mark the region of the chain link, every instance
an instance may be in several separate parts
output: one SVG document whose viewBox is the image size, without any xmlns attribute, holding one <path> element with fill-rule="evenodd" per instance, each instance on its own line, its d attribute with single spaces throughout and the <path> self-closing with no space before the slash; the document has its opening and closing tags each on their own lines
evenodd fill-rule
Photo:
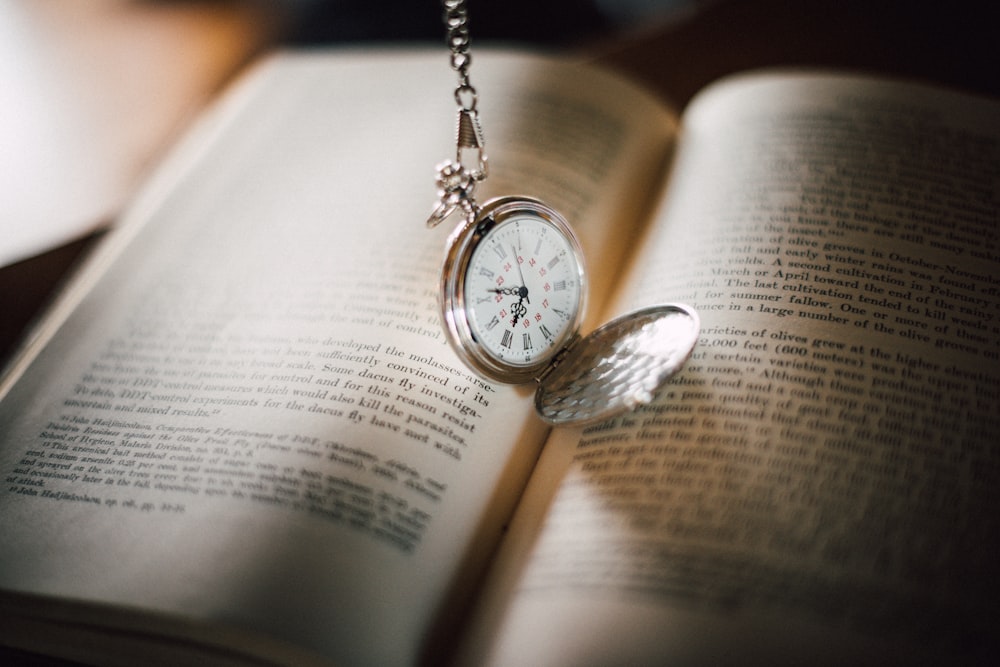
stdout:
<svg viewBox="0 0 1000 667">
<path fill-rule="evenodd" d="M 451 53 L 451 67 L 459 74 L 459 83 L 454 93 L 456 102 L 461 108 L 469 111 L 475 110 L 478 99 L 476 89 L 471 85 L 469 77 L 469 69 L 472 59 L 469 51 L 471 39 L 469 25 L 469 14 L 466 0 L 441 0 L 444 12 L 443 17 L 447 32 L 446 41 Z"/>
<path fill-rule="evenodd" d="M 477 111 L 478 97 L 477 91 L 470 83 L 469 70 L 472 60 L 469 50 L 471 41 L 467 0 L 442 0 L 443 18 L 447 31 L 446 41 L 451 53 L 451 66 L 458 74 L 458 85 L 454 92 L 454 97 L 459 110 L 457 140 L 457 161 L 462 163 L 462 152 L 468 148 L 477 151 L 478 164 L 473 173 L 475 180 L 482 180 L 486 175 L 486 158 L 483 150 L 484 144 Z"/>
</svg>

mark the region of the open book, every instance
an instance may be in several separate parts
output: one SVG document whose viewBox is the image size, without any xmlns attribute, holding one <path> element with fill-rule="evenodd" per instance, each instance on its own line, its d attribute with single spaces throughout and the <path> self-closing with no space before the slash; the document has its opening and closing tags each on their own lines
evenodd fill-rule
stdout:
<svg viewBox="0 0 1000 667">
<path fill-rule="evenodd" d="M 0 646 L 99 663 L 204 661 L 350 665 L 461 664 L 541 665 L 975 660 L 997 649 L 1000 386 L 1000 105 L 954 93 L 834 74 L 751 74 L 711 86 L 681 116 L 627 82 L 589 66 L 514 54 L 484 53 L 475 66 L 492 172 L 479 195 L 530 194 L 563 211 L 581 238 L 592 278 L 587 330 L 636 307 L 677 300 L 698 308 L 704 333 L 691 360 L 649 406 L 595 427 L 547 430 L 534 414 L 529 390 L 484 382 L 464 368 L 444 341 L 435 300 L 446 230 L 424 228 L 433 200 L 433 166 L 453 152 L 452 73 L 439 52 L 277 54 L 254 66 L 173 153 L 7 371 L 0 407 Z"/>
</svg>

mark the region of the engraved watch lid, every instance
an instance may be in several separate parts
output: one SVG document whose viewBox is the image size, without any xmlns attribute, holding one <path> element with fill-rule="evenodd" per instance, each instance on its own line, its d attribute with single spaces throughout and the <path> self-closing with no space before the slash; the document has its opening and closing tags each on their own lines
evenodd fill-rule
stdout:
<svg viewBox="0 0 1000 667">
<path fill-rule="evenodd" d="M 697 313 L 688 306 L 680 304 L 664 304 L 636 311 L 606 323 L 581 340 L 569 350 L 558 366 L 542 379 L 535 397 L 536 410 L 544 421 L 554 425 L 577 425 L 601 421 L 652 401 L 657 390 L 681 368 L 690 355 L 698 339 L 700 324 Z"/>
</svg>

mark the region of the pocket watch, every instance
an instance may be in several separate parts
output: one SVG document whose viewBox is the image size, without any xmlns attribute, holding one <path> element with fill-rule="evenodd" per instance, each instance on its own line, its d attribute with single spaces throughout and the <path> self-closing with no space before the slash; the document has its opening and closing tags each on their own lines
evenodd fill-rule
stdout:
<svg viewBox="0 0 1000 667">
<path fill-rule="evenodd" d="M 581 246 L 570 225 L 558 212 L 531 196 L 508 196 L 492 199 L 479 206 L 474 197 L 475 186 L 487 176 L 488 164 L 477 109 L 477 93 L 469 82 L 468 15 L 464 0 L 443 0 L 453 67 L 460 75 L 454 98 L 458 105 L 456 158 L 438 165 L 438 200 L 426 224 L 432 228 L 459 209 L 464 215 L 447 241 L 438 300 L 446 337 L 460 359 L 481 376 L 500 383 L 521 384 L 536 381 L 535 406 L 542 419 L 555 425 L 597 422 L 651 400 L 662 383 L 679 370 L 692 351 L 698 337 L 699 319 L 695 311 L 683 304 L 664 304 L 638 311 L 609 322 L 586 337 L 579 336 L 587 299 L 586 269 Z"/>
<path fill-rule="evenodd" d="M 503 197 L 487 202 L 473 218 L 458 226 L 448 242 L 439 298 L 442 318 L 455 350 L 468 365 L 485 377 L 504 383 L 524 383 L 540 377 L 558 352 L 566 347 L 577 334 L 583 316 L 586 297 L 585 268 L 580 245 L 568 224 L 559 214 L 539 201 L 526 197 Z"/>
</svg>

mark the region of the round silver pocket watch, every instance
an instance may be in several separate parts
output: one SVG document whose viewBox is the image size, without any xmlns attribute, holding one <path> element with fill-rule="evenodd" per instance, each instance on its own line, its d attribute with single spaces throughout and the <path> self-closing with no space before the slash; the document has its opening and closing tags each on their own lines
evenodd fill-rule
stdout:
<svg viewBox="0 0 1000 667">
<path fill-rule="evenodd" d="M 568 222 L 557 212 L 537 199 L 521 196 L 500 197 L 477 205 L 473 189 L 489 172 L 476 108 L 477 94 L 469 82 L 468 15 L 464 0 L 443 0 L 453 67 L 460 75 L 454 98 L 458 104 L 457 157 L 438 166 L 438 202 L 426 223 L 433 228 L 457 209 L 465 215 L 448 239 L 439 292 L 439 303 L 446 336 L 453 349 L 470 368 L 487 379 L 506 384 L 539 383 L 534 398 L 539 417 L 553 425 L 597 422 L 651 400 L 658 388 L 683 366 L 693 349 L 699 334 L 699 318 L 692 308 L 679 304 L 657 305 L 617 318 L 584 337 L 579 334 L 587 297 L 586 269 L 581 247 Z"/>
</svg>

